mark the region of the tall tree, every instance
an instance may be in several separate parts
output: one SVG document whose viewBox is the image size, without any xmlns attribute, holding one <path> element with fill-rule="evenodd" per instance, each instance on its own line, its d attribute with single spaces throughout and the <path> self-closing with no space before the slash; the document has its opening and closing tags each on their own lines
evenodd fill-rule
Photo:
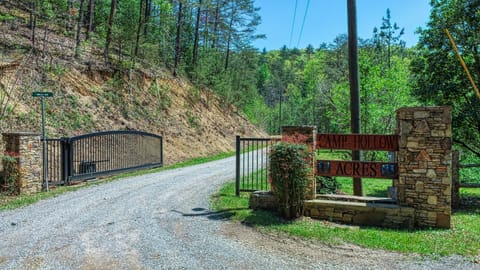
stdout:
<svg viewBox="0 0 480 270">
<path fill-rule="evenodd" d="M 213 37 L 212 44 L 211 48 L 215 48 L 217 44 L 219 36 L 218 31 L 219 26 L 221 17 L 220 16 L 220 12 L 221 4 L 222 0 L 217 0 L 216 3 L 214 20 Z"/>
<path fill-rule="evenodd" d="M 104 59 L 107 64 L 109 63 L 109 49 L 112 37 L 112 33 L 114 20 L 116 8 L 116 0 L 111 0 L 110 7 L 110 11 L 108 19 L 107 29 L 105 46 L 104 51 Z"/>
<path fill-rule="evenodd" d="M 144 23 L 144 36 L 146 37 L 148 34 L 148 28 L 152 11 L 153 0 L 145 0 L 145 6 Z"/>
<path fill-rule="evenodd" d="M 182 0 L 179 0 L 178 10 L 177 21 L 176 41 L 175 58 L 173 73 L 175 77 L 178 75 L 178 69 L 180 64 L 181 52 L 181 44 L 182 16 L 183 5 L 182 4 Z"/>
<path fill-rule="evenodd" d="M 395 47 L 402 49 L 405 47 L 405 42 L 401 38 L 404 34 L 404 28 L 401 28 L 395 23 L 392 24 L 391 15 L 390 9 L 386 9 L 386 17 L 382 17 L 382 24 L 379 31 L 375 26 L 373 31 L 374 35 L 374 42 L 377 48 L 381 51 L 383 51 L 383 48 L 386 47 L 386 57 L 387 67 L 390 68 L 391 64 L 390 65 L 391 60 L 392 50 Z"/>
<path fill-rule="evenodd" d="M 193 57 L 193 61 L 192 65 L 195 66 L 197 62 L 198 54 L 198 49 L 199 35 L 200 19 L 202 4 L 202 0 L 198 0 L 198 4 L 197 11 L 195 29 L 194 40 Z"/>
<path fill-rule="evenodd" d="M 89 0 L 88 7 L 88 17 L 87 15 L 88 21 L 88 25 L 86 33 L 86 39 L 87 41 L 90 37 L 90 33 L 94 30 L 94 24 L 93 26 L 95 11 L 95 0 Z"/>
<path fill-rule="evenodd" d="M 37 5 L 36 0 L 31 0 L 30 5 L 31 8 L 30 13 L 30 20 L 31 38 L 32 47 L 35 51 L 35 38 L 36 32 L 35 34 L 36 29 L 37 15 Z"/>
<path fill-rule="evenodd" d="M 139 8 L 138 25 L 136 33 L 136 36 L 135 45 L 133 58 L 136 59 L 136 58 L 138 54 L 138 50 L 140 41 L 140 37 L 142 29 L 142 27 L 144 23 L 142 19 L 142 16 L 144 12 L 143 3 L 144 5 L 144 0 L 139 0 Z M 147 0 L 145 0 L 146 3 Z M 148 3 L 145 4 L 148 5 Z"/>
<path fill-rule="evenodd" d="M 412 63 L 412 70 L 415 76 L 414 92 L 425 102 L 441 105 L 452 105 L 453 141 L 459 146 L 470 151 L 480 157 L 480 102 L 473 91 L 469 81 L 456 57 L 445 33 L 445 28 L 449 30 L 461 51 L 462 56 L 470 70 L 477 85 L 480 81 L 480 32 L 478 31 L 480 23 L 480 0 L 463 0 L 449 1 L 443 0 L 441 1 L 431 1 L 432 8 L 429 23 L 428 21 L 426 28 L 419 30 L 420 36 L 417 48 L 418 52 Z"/>
<path fill-rule="evenodd" d="M 74 57 L 78 59 L 80 55 L 81 34 L 81 33 L 83 18 L 83 12 L 84 0 L 80 0 L 79 14 L 78 17 L 77 25 L 76 42 L 75 53 Z"/>
</svg>

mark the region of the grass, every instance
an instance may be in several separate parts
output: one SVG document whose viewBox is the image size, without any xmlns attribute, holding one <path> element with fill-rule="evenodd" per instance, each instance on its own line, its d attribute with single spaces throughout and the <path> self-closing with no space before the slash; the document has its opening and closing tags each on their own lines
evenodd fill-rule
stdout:
<svg viewBox="0 0 480 270">
<path fill-rule="evenodd" d="M 388 197 L 387 188 L 392 186 L 392 180 L 381 179 L 367 178 L 363 178 L 362 180 L 363 192 L 364 196 L 379 197 Z M 337 181 L 341 184 L 341 190 L 344 194 L 353 195 L 353 182 L 352 178 L 346 177 L 336 177 Z"/>
<path fill-rule="evenodd" d="M 339 226 L 333 223 L 308 219 L 301 219 L 294 221 L 285 221 L 278 217 L 276 213 L 264 211 L 254 211 L 248 208 L 249 193 L 241 193 L 240 197 L 235 197 L 235 183 L 228 183 L 222 187 L 218 194 L 212 196 L 211 205 L 215 210 L 228 213 L 230 219 L 256 227 L 262 231 L 278 233 L 285 233 L 292 236 L 314 239 L 330 244 L 348 243 L 374 249 L 381 249 L 406 253 L 416 253 L 433 256 L 442 256 L 456 254 L 473 258 L 480 255 L 480 189 L 466 188 L 461 188 L 461 196 L 464 203 L 474 205 L 454 212 L 452 216 L 452 228 L 448 230 L 442 229 L 421 229 L 412 231 L 381 228 L 350 226 Z M 387 187 L 392 186 L 392 181 L 383 179 L 363 179 L 364 196 L 387 197 Z M 341 191 L 346 194 L 353 194 L 353 184 L 351 178 L 343 177 L 337 177 L 337 181 L 342 184 Z M 321 151 L 316 154 L 321 159 L 335 159 L 340 160 L 345 158 L 345 153 L 326 151 Z"/>
<path fill-rule="evenodd" d="M 43 192 L 29 195 L 7 196 L 0 193 L 0 211 L 8 209 L 13 209 L 29 205 L 45 199 L 56 197 L 64 193 L 78 190 L 78 189 L 110 182 L 119 179 L 163 171 L 186 167 L 226 158 L 235 155 L 235 152 L 226 152 L 210 157 L 201 157 L 192 159 L 182 162 L 163 167 L 137 171 L 111 176 L 100 181 L 92 182 L 84 182 L 80 185 L 52 187 L 49 192 Z"/>
<path fill-rule="evenodd" d="M 228 212 L 231 219 L 235 221 L 245 223 L 266 232 L 287 233 L 288 235 L 319 240 L 326 243 L 333 244 L 349 243 L 373 249 L 382 249 L 407 253 L 416 253 L 435 256 L 442 256 L 456 254 L 473 258 L 480 255 L 480 204 L 475 207 L 454 212 L 452 218 L 452 229 L 447 230 L 441 229 L 427 229 L 410 231 L 379 228 L 351 226 L 340 226 L 328 222 L 305 219 L 293 221 L 285 221 L 278 217 L 275 213 L 263 211 L 254 211 L 248 208 L 248 201 L 249 193 L 241 193 L 240 197 L 235 197 L 234 183 L 228 183 L 222 187 L 220 191 L 212 197 L 211 204 L 216 211 Z M 473 196 L 480 200 L 480 189 L 461 189 L 462 197 Z M 374 184 L 372 188 L 367 181 L 364 185 L 365 190 L 377 190 Z"/>
</svg>

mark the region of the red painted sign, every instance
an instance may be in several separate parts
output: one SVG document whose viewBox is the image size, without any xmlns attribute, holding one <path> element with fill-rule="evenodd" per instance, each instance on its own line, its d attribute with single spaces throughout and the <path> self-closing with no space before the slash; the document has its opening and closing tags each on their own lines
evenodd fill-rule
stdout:
<svg viewBox="0 0 480 270">
<path fill-rule="evenodd" d="M 396 163 L 369 162 L 349 161 L 318 160 L 317 163 L 317 175 L 326 176 L 345 176 L 359 178 L 373 178 L 394 179 L 398 178 L 398 171 Z"/>
<path fill-rule="evenodd" d="M 317 134 L 316 149 L 332 149 L 355 150 L 367 150 L 390 151 L 398 151 L 398 135 L 377 135 L 355 134 Z"/>
</svg>

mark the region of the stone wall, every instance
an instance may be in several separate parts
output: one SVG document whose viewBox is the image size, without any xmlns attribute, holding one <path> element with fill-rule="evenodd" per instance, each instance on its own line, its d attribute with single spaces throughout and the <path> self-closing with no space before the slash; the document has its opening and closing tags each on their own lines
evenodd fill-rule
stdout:
<svg viewBox="0 0 480 270">
<path fill-rule="evenodd" d="M 5 151 L 13 153 L 19 156 L 19 164 L 21 176 L 19 180 L 19 185 L 20 193 L 29 194 L 39 192 L 42 190 L 42 149 L 40 135 L 32 133 L 22 133 L 3 133 L 2 136 L 5 147 Z"/>
<path fill-rule="evenodd" d="M 331 200 L 310 200 L 305 202 L 305 215 L 313 218 L 327 220 L 336 222 L 366 226 L 377 226 L 391 228 L 405 228 L 412 229 L 414 225 L 415 215 L 415 209 L 408 207 L 392 204 L 361 202 L 333 201 Z"/>
<path fill-rule="evenodd" d="M 315 163 L 316 159 L 315 155 L 316 151 L 316 126 L 282 126 L 282 141 L 287 142 L 299 144 L 307 144 L 307 149 L 310 153 L 310 160 L 306 161 L 311 169 L 308 178 L 309 176 L 310 182 L 309 180 L 308 190 L 306 194 L 306 199 L 314 199 L 316 195 L 315 167 Z"/>
<path fill-rule="evenodd" d="M 400 137 L 398 157 L 399 179 L 394 181 L 398 204 L 415 208 L 415 227 L 429 227 L 450 228 L 451 204 L 451 138 L 452 134 L 451 123 L 451 107 L 419 107 L 417 108 L 404 108 L 397 111 L 397 133 Z"/>
</svg>

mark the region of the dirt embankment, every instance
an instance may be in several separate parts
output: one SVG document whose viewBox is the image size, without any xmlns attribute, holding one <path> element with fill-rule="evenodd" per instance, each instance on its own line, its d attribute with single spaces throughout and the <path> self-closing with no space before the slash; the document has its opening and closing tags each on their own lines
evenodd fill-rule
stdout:
<svg viewBox="0 0 480 270">
<path fill-rule="evenodd" d="M 106 66 L 102 59 L 102 51 L 98 48 L 83 46 L 80 59 L 73 58 L 74 46 L 73 39 L 65 36 L 53 26 L 41 26 L 43 33 L 37 35 L 35 54 L 31 49 L 30 31 L 19 14 L 18 20 L 0 21 L 0 86 L 9 98 L 0 100 L 0 112 L 7 112 L 7 117 L 0 120 L 0 131 L 29 131 L 40 132 L 41 126 L 40 100 L 31 96 L 32 91 L 49 91 L 54 93 L 54 97 L 47 99 L 46 109 L 48 137 L 70 136 L 97 131 L 130 129 L 146 131 L 164 136 L 164 149 L 165 163 L 169 164 L 191 158 L 211 155 L 234 150 L 235 135 L 259 137 L 267 136 L 264 132 L 250 123 L 236 108 L 225 103 L 208 89 L 200 89 L 184 79 L 172 77 L 170 71 L 157 67 L 150 67 L 137 63 L 135 69 L 121 69 L 112 65 Z M 0 93 L 0 98 L 6 96 Z"/>
</svg>

